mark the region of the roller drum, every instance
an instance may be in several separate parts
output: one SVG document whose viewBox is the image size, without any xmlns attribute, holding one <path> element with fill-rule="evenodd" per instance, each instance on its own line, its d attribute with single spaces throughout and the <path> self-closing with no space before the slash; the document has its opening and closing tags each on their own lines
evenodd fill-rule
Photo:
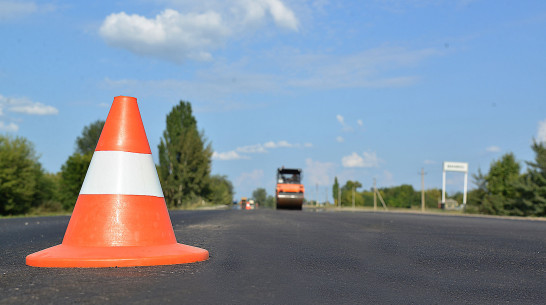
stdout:
<svg viewBox="0 0 546 305">
<path fill-rule="evenodd" d="M 301 210 L 302 208 L 304 197 L 303 193 L 279 193 L 276 198 L 276 203 L 277 209 L 288 209 Z"/>
</svg>

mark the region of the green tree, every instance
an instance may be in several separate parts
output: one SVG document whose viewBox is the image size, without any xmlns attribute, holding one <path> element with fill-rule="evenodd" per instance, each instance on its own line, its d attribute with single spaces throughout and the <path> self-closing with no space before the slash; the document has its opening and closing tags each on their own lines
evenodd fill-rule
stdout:
<svg viewBox="0 0 546 305">
<path fill-rule="evenodd" d="M 106 122 L 102 120 L 98 120 L 84 127 L 81 135 L 76 140 L 76 152 L 83 155 L 89 153 L 93 153 L 95 149 L 101 134 L 103 128 L 105 123 Z"/>
<path fill-rule="evenodd" d="M 433 188 L 435 189 L 430 189 L 426 190 L 425 195 L 425 204 L 427 208 L 438 208 L 441 197 L 442 191 L 441 189 Z"/>
<path fill-rule="evenodd" d="M 275 208 L 276 204 L 275 197 L 271 195 L 268 195 L 266 199 L 266 201 L 264 207 L 273 208 Z"/>
<path fill-rule="evenodd" d="M 513 153 L 509 153 L 502 156 L 501 159 L 492 163 L 488 175 L 485 177 L 488 193 L 501 195 L 507 198 L 513 198 L 515 194 L 514 182 L 519 178 L 520 172 L 520 164 L 517 162 Z"/>
<path fill-rule="evenodd" d="M 70 211 L 74 208 L 89 166 L 92 158 L 92 152 L 83 155 L 76 152 L 68 158 L 66 162 L 62 165 L 60 173 L 59 186 L 58 199 L 65 210 Z"/>
<path fill-rule="evenodd" d="M 57 193 L 57 199 L 65 210 L 70 211 L 74 208 L 89 166 L 105 122 L 100 120 L 97 120 L 84 127 L 81 134 L 75 141 L 75 151 L 65 162 L 61 168 L 58 181 L 59 189 Z"/>
<path fill-rule="evenodd" d="M 161 179 L 166 202 L 169 207 L 178 207 L 190 203 L 195 200 L 206 197 L 207 187 L 209 183 L 212 152 L 211 144 L 207 142 L 203 132 L 199 132 L 197 128 L 197 122 L 192 113 L 191 103 L 180 100 L 180 103 L 173 108 L 166 118 L 166 128 L 158 146 L 159 154 L 159 174 Z"/>
<path fill-rule="evenodd" d="M 259 206 L 264 206 L 266 205 L 267 195 L 265 188 L 256 188 L 252 193 L 252 197 Z"/>
<path fill-rule="evenodd" d="M 39 205 L 34 206 L 29 213 L 32 214 L 39 214 L 60 212 L 64 210 L 62 205 L 59 199 L 59 195 L 60 173 L 43 173 L 40 177 L 37 189 L 36 201 Z"/>
<path fill-rule="evenodd" d="M 226 176 L 216 175 L 210 176 L 209 189 L 209 194 L 208 198 L 211 203 L 216 204 L 232 204 L 233 198 L 233 187 L 232 182 L 228 180 Z"/>
<path fill-rule="evenodd" d="M 25 213 L 29 211 L 31 207 L 39 205 L 40 196 L 44 194 L 43 185 L 43 179 L 44 173 L 34 149 L 32 143 L 25 139 L 20 137 L 12 138 L 8 136 L 0 136 L 0 214 L 5 215 L 12 215 Z"/>
<path fill-rule="evenodd" d="M 334 182 L 332 190 L 332 195 L 334 200 L 335 206 L 338 206 L 339 192 L 339 183 L 337 177 L 337 175 L 334 180 Z"/>
<path fill-rule="evenodd" d="M 533 141 L 532 148 L 535 153 L 535 162 L 526 162 L 527 166 L 527 172 L 520 177 L 518 181 L 514 183 L 515 189 L 518 195 L 514 200 L 512 205 L 510 207 L 509 213 L 513 215 L 526 216 L 546 216 L 546 148 L 544 142 L 539 142 Z"/>
<path fill-rule="evenodd" d="M 485 177 L 485 185 L 487 190 L 479 210 L 484 213 L 499 215 L 505 215 L 510 213 L 512 203 L 516 196 L 515 182 L 519 179 L 520 171 L 520 164 L 517 162 L 513 153 L 509 153 L 504 155 L 498 160 L 492 162 L 490 168 L 489 172 Z"/>
<path fill-rule="evenodd" d="M 355 206 L 363 206 L 364 204 L 364 200 L 362 196 L 358 191 L 358 189 L 362 187 L 362 186 L 361 182 L 348 180 L 345 185 L 341 188 L 341 205 L 350 206 L 352 206 L 353 196 L 353 189 L 354 187 L 355 202 Z"/>
<path fill-rule="evenodd" d="M 481 168 L 478 168 L 477 174 L 472 174 L 473 184 L 478 188 L 468 191 L 467 203 L 467 207 L 465 208 L 465 212 L 470 213 L 477 213 L 482 210 L 482 206 L 484 199 L 487 194 L 487 186 L 486 175 L 482 173 Z"/>
<path fill-rule="evenodd" d="M 416 204 L 420 203 L 420 197 L 419 193 L 415 191 L 412 185 L 403 184 L 404 185 L 381 189 L 383 198 L 388 204 L 390 206 L 396 207 L 411 208 L 412 204 Z"/>
</svg>

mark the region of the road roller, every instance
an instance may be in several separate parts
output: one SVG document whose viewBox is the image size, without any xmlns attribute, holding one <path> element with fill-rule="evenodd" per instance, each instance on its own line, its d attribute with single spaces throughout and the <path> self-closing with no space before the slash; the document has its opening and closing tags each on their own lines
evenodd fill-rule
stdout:
<svg viewBox="0 0 546 305">
<path fill-rule="evenodd" d="M 276 201 L 276 209 L 286 209 L 301 210 L 302 208 L 304 197 L 304 187 L 301 183 L 302 175 L 302 170 L 300 169 L 286 168 L 282 167 L 277 169 Z"/>
</svg>

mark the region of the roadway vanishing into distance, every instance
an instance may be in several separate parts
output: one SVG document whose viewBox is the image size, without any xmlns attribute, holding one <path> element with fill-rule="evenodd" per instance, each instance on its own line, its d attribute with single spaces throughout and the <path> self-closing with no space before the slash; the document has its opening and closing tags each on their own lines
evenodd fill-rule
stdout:
<svg viewBox="0 0 546 305">
<path fill-rule="evenodd" d="M 211 258 L 204 262 L 182 265 L 118 268 L 71 269 L 30 267 L 25 265 L 26 255 L 61 243 L 69 216 L 0 219 L 0 304 L 80 304 L 126 303 L 149 304 L 179 304 L 183 303 L 218 304 L 496 304 L 506 303 L 527 304 L 546 304 L 546 221 L 381 212 L 347 212 L 283 211 L 260 209 L 251 211 L 231 210 L 201 211 L 171 211 L 171 219 L 178 242 L 208 249 Z"/>
</svg>

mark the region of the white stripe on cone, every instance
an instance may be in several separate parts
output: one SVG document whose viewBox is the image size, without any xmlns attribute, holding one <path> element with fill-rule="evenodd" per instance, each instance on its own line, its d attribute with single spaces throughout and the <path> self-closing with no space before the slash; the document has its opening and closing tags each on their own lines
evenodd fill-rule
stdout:
<svg viewBox="0 0 546 305">
<path fill-rule="evenodd" d="M 162 189 L 157 175 L 157 171 L 151 154 L 146 154 L 117 151 L 95 151 L 81 189 L 80 194 L 110 194 L 133 195 L 145 195 L 150 196 L 163 197 Z"/>
</svg>

